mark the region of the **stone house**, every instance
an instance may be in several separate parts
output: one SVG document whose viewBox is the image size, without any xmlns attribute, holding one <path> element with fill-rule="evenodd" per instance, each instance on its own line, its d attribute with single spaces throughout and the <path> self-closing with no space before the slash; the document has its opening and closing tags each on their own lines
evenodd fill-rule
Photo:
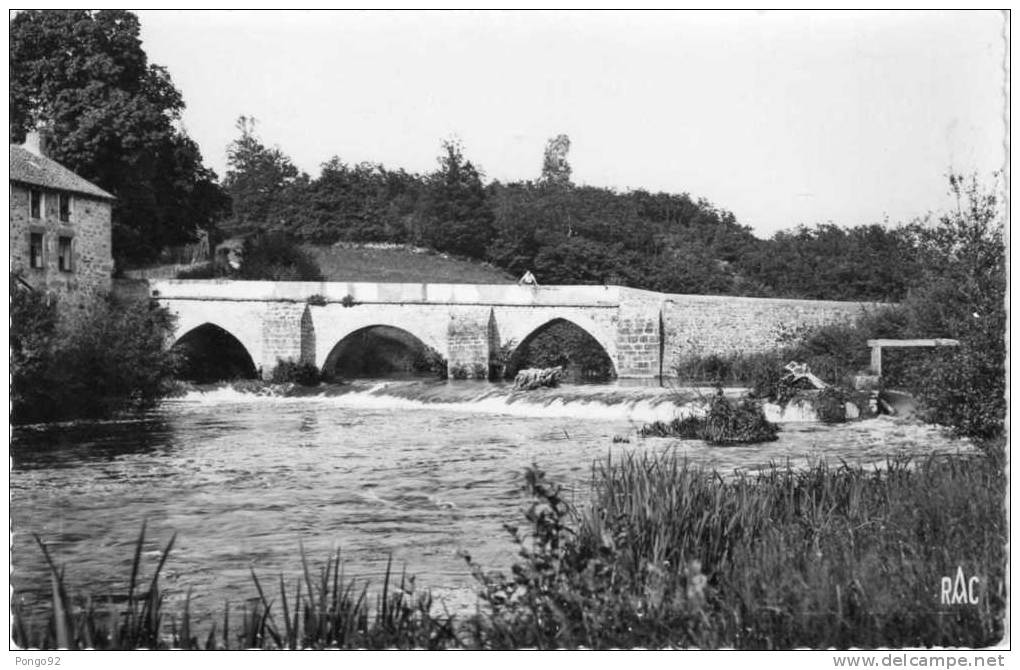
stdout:
<svg viewBox="0 0 1020 670">
<path fill-rule="evenodd" d="M 29 134 L 24 145 L 10 145 L 9 201 L 10 205 L 10 269 L 34 289 L 79 298 L 87 294 L 110 291 L 113 266 L 111 214 L 114 196 L 47 157 L 45 135 L 34 132 Z"/>
</svg>

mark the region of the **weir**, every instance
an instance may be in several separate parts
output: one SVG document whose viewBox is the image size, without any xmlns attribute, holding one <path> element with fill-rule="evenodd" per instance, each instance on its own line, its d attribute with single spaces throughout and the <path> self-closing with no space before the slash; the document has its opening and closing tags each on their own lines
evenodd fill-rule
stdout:
<svg viewBox="0 0 1020 670">
<path fill-rule="evenodd" d="M 784 336 L 796 329 L 852 319 L 874 303 L 666 294 L 618 286 L 550 286 L 200 280 L 150 280 L 148 292 L 176 316 L 175 341 L 208 324 L 230 334 L 243 348 L 265 378 L 280 361 L 289 360 L 323 366 L 344 338 L 367 329 L 382 328 L 405 332 L 446 361 L 451 377 L 485 379 L 497 363 L 551 323 L 570 322 L 600 345 L 618 378 L 661 380 L 674 376 L 674 367 L 685 357 L 763 351 L 780 344 Z"/>
</svg>

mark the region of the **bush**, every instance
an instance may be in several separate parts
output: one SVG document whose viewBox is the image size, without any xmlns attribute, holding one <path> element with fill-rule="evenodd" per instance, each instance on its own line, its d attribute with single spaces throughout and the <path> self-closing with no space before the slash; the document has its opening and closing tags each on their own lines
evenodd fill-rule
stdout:
<svg viewBox="0 0 1020 670">
<path fill-rule="evenodd" d="M 211 279 L 218 278 L 248 280 L 293 281 L 324 281 L 325 277 L 313 257 L 287 236 L 281 233 L 262 233 L 245 240 L 240 268 L 236 270 L 228 265 L 212 262 L 179 271 L 176 276 L 179 279 Z"/>
<path fill-rule="evenodd" d="M 312 363 L 278 359 L 277 364 L 271 372 L 271 382 L 276 383 L 296 383 L 303 386 L 317 386 L 321 379 L 319 369 Z"/>
<path fill-rule="evenodd" d="M 444 356 L 433 348 L 427 346 L 417 352 L 415 360 L 412 367 L 415 372 L 435 374 L 440 379 L 447 379 L 450 374 L 448 362 Z"/>
<path fill-rule="evenodd" d="M 241 265 L 236 278 L 247 280 L 300 281 L 323 281 L 324 277 L 313 257 L 285 235 L 280 233 L 263 233 L 245 241 Z"/>
<path fill-rule="evenodd" d="M 777 440 L 778 426 L 766 420 L 760 402 L 746 396 L 735 402 L 725 397 L 720 389 L 710 402 L 706 416 L 702 417 L 695 416 L 678 418 L 669 423 L 657 422 L 645 426 L 638 432 L 641 437 L 676 437 L 682 439 L 700 439 L 714 445 L 741 443 L 757 443 Z"/>
<path fill-rule="evenodd" d="M 29 290 L 11 289 L 11 308 L 12 420 L 17 423 L 108 417 L 121 411 L 151 407 L 172 388 L 176 357 L 169 349 L 168 339 L 172 329 L 172 316 L 153 300 L 121 300 L 110 297 L 94 297 L 79 310 L 58 315 L 56 304 Z"/>
<path fill-rule="evenodd" d="M 815 410 L 820 421 L 827 424 L 842 423 L 846 421 L 846 404 L 849 399 L 849 395 L 839 387 L 830 386 L 819 391 L 813 404 Z"/>
</svg>

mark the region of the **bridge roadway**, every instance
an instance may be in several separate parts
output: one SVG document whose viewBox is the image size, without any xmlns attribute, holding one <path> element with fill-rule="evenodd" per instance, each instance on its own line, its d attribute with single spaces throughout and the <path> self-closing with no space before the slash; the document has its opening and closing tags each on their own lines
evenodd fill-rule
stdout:
<svg viewBox="0 0 1020 670">
<path fill-rule="evenodd" d="M 149 280 L 149 292 L 178 317 L 174 340 L 207 323 L 218 326 L 239 340 L 264 376 L 282 359 L 323 365 L 336 346 L 346 337 L 373 326 L 387 326 L 405 331 L 445 357 L 451 370 L 461 370 L 469 377 L 485 378 L 491 356 L 503 348 L 513 348 L 552 322 L 565 319 L 589 333 L 606 351 L 618 377 L 652 379 L 672 376 L 675 364 L 685 356 L 761 351 L 774 346 L 793 329 L 850 319 L 873 305 L 864 303 L 667 294 L 616 286 L 549 286 L 197 280 Z"/>
</svg>

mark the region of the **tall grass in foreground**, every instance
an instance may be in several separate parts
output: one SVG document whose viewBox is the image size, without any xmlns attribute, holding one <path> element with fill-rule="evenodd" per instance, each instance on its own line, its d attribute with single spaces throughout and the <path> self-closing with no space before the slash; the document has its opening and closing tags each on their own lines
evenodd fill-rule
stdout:
<svg viewBox="0 0 1020 670">
<path fill-rule="evenodd" d="M 20 647 L 71 648 L 295 649 L 300 648 L 536 648 L 732 647 L 745 649 L 859 647 L 989 646 L 1002 638 L 1005 607 L 1005 478 L 1001 461 L 986 455 L 889 462 L 885 469 L 818 465 L 804 471 L 781 466 L 729 477 L 690 464 L 671 451 L 657 456 L 635 455 L 595 465 L 590 503 L 575 508 L 536 466 L 526 471 L 525 486 L 530 498 L 522 528 L 508 527 L 521 552 L 510 575 L 488 573 L 470 561 L 480 586 L 480 608 L 462 621 L 435 617 L 429 593 L 414 594 L 413 580 L 402 577 L 395 586 L 388 568 L 380 595 L 369 596 L 368 586 L 345 580 L 338 555 L 314 574 L 301 552 L 302 577 L 290 588 L 281 578 L 274 598 L 252 572 L 255 596 L 238 612 L 225 608 L 220 626 L 197 632 L 191 624 L 190 594 L 178 616 L 166 613 L 158 577 L 174 542 L 171 538 L 152 577 L 143 581 L 139 569 L 144 527 L 135 552 L 126 604 L 116 605 L 73 597 L 43 544 L 39 543 L 52 574 L 52 605 L 41 625 L 15 607 L 13 641 Z M 954 577 L 958 569 L 979 579 L 978 605 L 940 603 L 942 577 Z"/>
<path fill-rule="evenodd" d="M 444 648 L 457 644 L 451 617 L 437 618 L 432 615 L 432 599 L 427 592 L 415 594 L 413 580 L 402 574 L 398 583 L 393 583 L 390 563 L 386 567 L 381 594 L 369 595 L 368 584 L 344 579 L 339 553 L 314 574 L 301 550 L 302 576 L 289 591 L 281 575 L 277 599 L 267 594 L 254 570 L 251 575 L 256 596 L 237 611 L 224 607 L 221 629 L 215 624 L 201 633 L 192 627 L 189 592 L 180 615 L 168 616 L 158 579 L 175 540 L 169 541 L 144 593 L 139 568 L 145 536 L 144 524 L 135 551 L 127 597 L 124 603 L 96 603 L 92 598 L 74 598 L 43 543 L 36 538 L 50 569 L 53 588 L 51 607 L 45 622 L 38 624 L 15 604 L 12 640 L 18 647 L 50 649 L 175 649 L 198 650 L 244 649 L 321 649 Z"/>
<path fill-rule="evenodd" d="M 986 646 L 1001 640 L 1005 598 L 1005 480 L 998 463 L 986 457 L 931 458 L 916 464 L 893 462 L 884 470 L 819 465 L 803 472 L 781 467 L 730 478 L 693 466 L 673 453 L 656 457 L 640 455 L 596 466 L 591 505 L 572 510 L 537 470 L 527 480 L 535 501 L 527 514 L 529 533 L 515 532 L 523 556 L 510 577 L 479 575 L 485 586 L 482 597 L 492 611 L 481 617 L 481 639 L 493 647 L 733 647 L 746 649 L 947 646 Z M 945 605 L 939 602 L 942 577 L 954 577 L 958 568 L 980 579 L 979 605 Z"/>
</svg>

